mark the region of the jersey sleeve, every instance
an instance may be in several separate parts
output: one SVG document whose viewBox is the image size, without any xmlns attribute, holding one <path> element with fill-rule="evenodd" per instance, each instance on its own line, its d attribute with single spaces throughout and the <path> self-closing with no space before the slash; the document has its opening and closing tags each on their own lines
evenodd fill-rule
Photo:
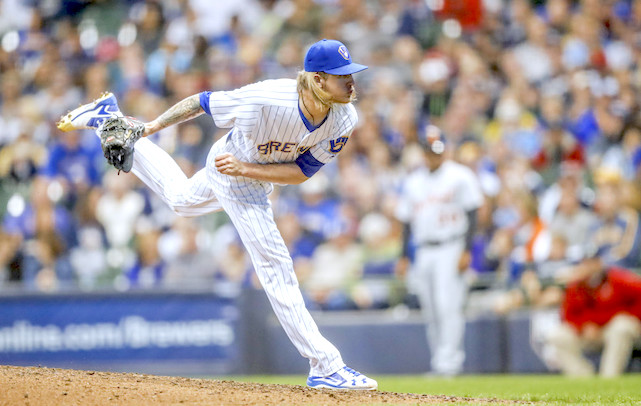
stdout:
<svg viewBox="0 0 641 406">
<path fill-rule="evenodd" d="M 322 168 L 324 164 L 313 157 L 309 150 L 297 157 L 295 162 L 299 167 L 306 177 L 311 177 Z"/>
<path fill-rule="evenodd" d="M 641 277 L 635 273 L 627 270 L 615 268 L 611 268 L 609 271 L 609 278 L 612 284 L 615 285 L 615 291 L 621 301 L 625 303 L 626 311 L 641 320 Z"/>
<path fill-rule="evenodd" d="M 461 186 L 459 190 L 459 196 L 462 207 L 466 211 L 477 209 L 483 204 L 484 197 L 480 185 L 480 183 L 475 173 L 467 167 L 461 166 L 463 170 L 462 173 L 462 179 Z"/>
<path fill-rule="evenodd" d="M 404 223 L 408 223 L 411 221 L 412 211 L 412 205 L 411 200 L 408 193 L 409 183 L 407 180 L 403 185 L 401 189 L 395 209 L 394 214 L 396 218 L 400 221 Z"/>
<path fill-rule="evenodd" d="M 335 121 L 331 137 L 324 140 L 311 147 L 309 151 L 315 159 L 324 164 L 330 162 L 341 151 L 348 141 L 358 121 L 358 117 L 355 108 L 350 104 L 340 107 L 339 118 Z"/>
<path fill-rule="evenodd" d="M 200 100 L 201 105 L 206 112 L 211 115 L 216 125 L 221 128 L 228 128 L 235 127 L 244 132 L 250 131 L 257 122 L 263 105 L 265 104 L 265 93 L 261 88 L 259 82 L 230 91 L 207 92 L 201 93 Z"/>
</svg>

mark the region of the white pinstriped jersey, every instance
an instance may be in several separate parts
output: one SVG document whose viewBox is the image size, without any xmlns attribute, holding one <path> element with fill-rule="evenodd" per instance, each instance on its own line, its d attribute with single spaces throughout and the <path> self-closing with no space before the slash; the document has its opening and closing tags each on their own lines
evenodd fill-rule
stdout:
<svg viewBox="0 0 641 406">
<path fill-rule="evenodd" d="M 218 173 L 213 163 L 215 157 L 227 151 L 242 161 L 254 163 L 281 163 L 294 162 L 303 153 L 309 151 L 316 160 L 324 164 L 332 160 L 340 151 L 348 140 L 357 122 L 357 113 L 352 104 L 337 104 L 331 109 L 325 122 L 311 133 L 307 128 L 301 117 L 298 106 L 298 95 L 296 81 L 292 79 L 279 79 L 258 82 L 233 91 L 213 92 L 209 94 L 209 112 L 218 127 L 233 129 L 213 145 L 207 161 L 207 175 L 217 193 L 249 203 L 265 204 L 273 188 L 271 183 L 243 177 L 234 177 Z"/>
</svg>

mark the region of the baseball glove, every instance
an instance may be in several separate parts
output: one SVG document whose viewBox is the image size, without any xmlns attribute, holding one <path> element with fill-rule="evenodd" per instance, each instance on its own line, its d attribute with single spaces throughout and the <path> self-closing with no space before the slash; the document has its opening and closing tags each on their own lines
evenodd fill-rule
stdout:
<svg viewBox="0 0 641 406">
<path fill-rule="evenodd" d="M 111 117 L 104 120 L 98 131 L 100 135 L 102 149 L 105 157 L 110 164 L 120 171 L 129 172 L 133 164 L 134 144 L 143 135 L 145 128 L 143 122 L 131 117 Z"/>
</svg>

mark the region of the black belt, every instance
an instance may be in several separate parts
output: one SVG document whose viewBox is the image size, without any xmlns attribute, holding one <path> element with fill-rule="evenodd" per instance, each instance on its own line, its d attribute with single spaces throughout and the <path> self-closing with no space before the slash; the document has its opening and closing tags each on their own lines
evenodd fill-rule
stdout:
<svg viewBox="0 0 641 406">
<path fill-rule="evenodd" d="M 453 237 L 438 241 L 425 241 L 420 244 L 422 246 L 433 247 L 443 245 L 449 243 L 454 242 L 463 238 L 463 236 L 457 236 Z"/>
</svg>

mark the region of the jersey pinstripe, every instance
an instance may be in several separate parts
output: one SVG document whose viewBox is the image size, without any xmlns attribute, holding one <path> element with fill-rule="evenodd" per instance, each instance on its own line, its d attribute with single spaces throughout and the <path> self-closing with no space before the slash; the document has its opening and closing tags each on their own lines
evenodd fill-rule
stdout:
<svg viewBox="0 0 641 406">
<path fill-rule="evenodd" d="M 357 122 L 357 115 L 354 107 L 350 104 L 334 106 L 330 111 L 327 119 L 321 127 L 312 132 L 307 129 L 300 116 L 298 109 L 298 95 L 295 79 L 278 79 L 255 83 L 233 91 L 212 92 L 209 97 L 209 104 L 211 115 L 217 126 L 223 128 L 234 127 L 212 147 L 207 163 L 208 177 L 216 191 L 230 198 L 237 198 L 248 203 L 264 204 L 273 187 L 270 183 L 243 177 L 232 177 L 218 173 L 213 165 L 214 157 L 228 151 L 242 161 L 265 164 L 292 162 L 308 149 L 314 158 L 323 163 L 328 163 L 338 154 L 349 138 Z"/>
<path fill-rule="evenodd" d="M 282 79 L 260 82 L 233 91 L 209 93 L 204 108 L 211 115 L 217 126 L 232 129 L 214 144 L 209 153 L 206 166 L 188 179 L 175 161 L 162 149 L 144 137 L 136 143 L 132 172 L 157 194 L 180 216 L 196 216 L 222 210 L 228 214 L 251 258 L 255 270 L 276 315 L 287 335 L 300 353 L 310 361 L 310 374 L 314 376 L 328 376 L 345 366 L 339 351 L 321 335 L 303 300 L 288 250 L 276 225 L 268 195 L 273 189 L 272 183 L 221 174 L 216 169 L 214 163 L 216 156 L 227 152 L 244 162 L 267 164 L 293 162 L 306 151 L 318 162 L 327 163 L 337 155 L 348 140 L 357 122 L 356 110 L 352 105 L 336 105 L 331 109 L 325 122 L 311 133 L 302 120 L 298 107 L 298 95 L 295 80 Z"/>
</svg>

